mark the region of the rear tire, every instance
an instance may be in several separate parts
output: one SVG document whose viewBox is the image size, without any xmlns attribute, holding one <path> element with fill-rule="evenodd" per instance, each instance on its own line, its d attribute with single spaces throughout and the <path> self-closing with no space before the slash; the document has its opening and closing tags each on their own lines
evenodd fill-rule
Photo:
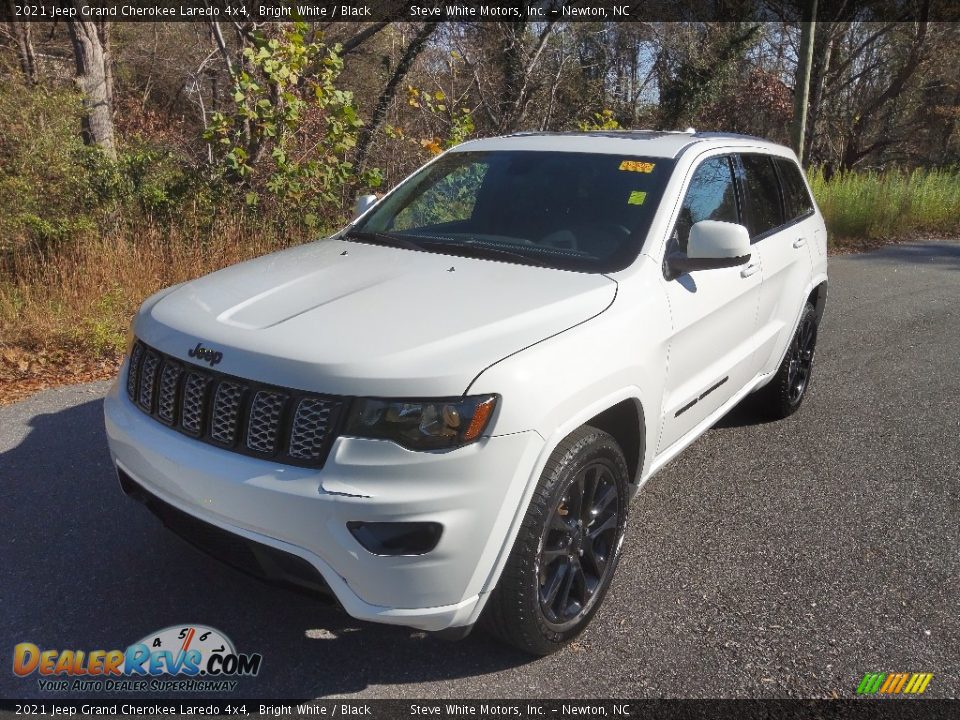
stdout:
<svg viewBox="0 0 960 720">
<path fill-rule="evenodd" d="M 774 378 L 756 394 L 757 406 L 760 412 L 772 419 L 782 419 L 791 415 L 799 409 L 808 390 L 812 372 L 812 366 L 815 354 L 818 326 L 816 310 L 812 303 L 807 302 L 785 356 Z"/>
<path fill-rule="evenodd" d="M 607 432 L 584 425 L 559 443 L 546 464 L 501 577 L 486 606 L 480 623 L 501 640 L 531 654 L 546 655 L 558 650 L 582 633 L 601 605 L 619 560 L 628 509 L 628 468 L 620 447 Z"/>
</svg>

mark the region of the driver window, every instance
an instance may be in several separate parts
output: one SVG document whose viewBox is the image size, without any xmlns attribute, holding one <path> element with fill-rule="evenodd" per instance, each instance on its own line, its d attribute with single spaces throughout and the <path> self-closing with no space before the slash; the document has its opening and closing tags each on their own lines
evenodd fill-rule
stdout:
<svg viewBox="0 0 960 720">
<path fill-rule="evenodd" d="M 697 222 L 704 220 L 716 220 L 735 223 L 739 222 L 736 197 L 736 189 L 730 157 L 722 156 L 707 159 L 697 167 L 690 182 L 668 245 L 667 254 L 674 252 L 686 253 L 690 229 Z"/>
</svg>

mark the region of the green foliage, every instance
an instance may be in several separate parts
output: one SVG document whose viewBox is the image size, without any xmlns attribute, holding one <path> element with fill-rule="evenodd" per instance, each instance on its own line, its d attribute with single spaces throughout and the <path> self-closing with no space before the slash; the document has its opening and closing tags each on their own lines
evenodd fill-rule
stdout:
<svg viewBox="0 0 960 720">
<path fill-rule="evenodd" d="M 118 153 L 115 161 L 95 149 L 86 147 L 78 159 L 79 165 L 86 176 L 97 206 L 101 208 L 109 207 L 115 210 L 137 210 L 149 216 L 165 216 L 180 209 L 185 198 L 195 198 L 202 179 L 168 150 L 155 148 L 143 143 L 133 142 Z"/>
<path fill-rule="evenodd" d="M 731 22 L 715 24 L 705 29 L 700 45 L 689 47 L 671 71 L 662 72 L 660 78 L 660 123 L 662 127 L 675 128 L 692 121 L 694 116 L 708 104 L 718 99 L 728 78 L 735 72 L 738 62 L 762 35 L 762 25 L 751 22 Z"/>
<path fill-rule="evenodd" d="M 429 128 L 441 127 L 440 133 L 419 139 L 411 138 L 402 127 L 387 125 L 384 132 L 389 139 L 416 144 L 430 156 L 436 155 L 463 142 L 473 134 L 476 129 L 472 111 L 468 107 L 462 106 L 455 100 L 449 100 L 442 90 L 431 92 L 408 84 L 406 105 L 420 111 L 421 118 Z"/>
<path fill-rule="evenodd" d="M 96 193 L 78 160 L 86 155 L 86 151 L 76 132 L 80 122 L 80 98 L 71 90 L 39 88 L 30 88 L 8 77 L 0 86 L 0 173 L 0 252 L 11 250 L 18 242 L 32 241 L 44 244 L 58 241 L 93 224 L 89 214 L 96 201 Z"/>
<path fill-rule="evenodd" d="M 578 121 L 577 125 L 580 130 L 586 132 L 596 131 L 615 130 L 623 129 L 615 117 L 613 111 L 609 109 L 605 109 L 600 112 L 594 112 L 589 119 Z"/>
<path fill-rule="evenodd" d="M 126 344 L 126 325 L 129 321 L 129 303 L 120 285 L 116 284 L 102 294 L 96 302 L 90 315 L 84 319 L 83 327 L 77 328 L 75 342 L 88 346 L 98 355 L 104 356 L 123 352 Z"/>
<path fill-rule="evenodd" d="M 829 180 L 819 169 L 808 173 L 814 195 L 827 223 L 828 231 L 833 240 L 858 239 L 888 239 L 922 233 L 956 233 L 960 228 L 960 169 L 917 169 L 911 172 L 851 172 L 833 175 Z"/>
<path fill-rule="evenodd" d="M 475 125 L 472 113 L 468 108 L 464 107 L 451 114 L 449 131 L 444 141 L 444 147 L 449 148 L 464 142 L 471 135 L 475 132 Z"/>
<path fill-rule="evenodd" d="M 200 180 L 182 161 L 167 150 L 161 150 L 141 142 L 129 143 L 113 161 L 98 149 L 84 146 L 79 136 L 81 105 L 73 90 L 38 86 L 30 87 L 10 81 L 0 84 L 0 114 L 5 120 L 0 126 L 0 252 L 11 251 L 17 246 L 30 245 L 41 252 L 112 224 L 127 216 L 164 216 L 180 210 L 186 197 L 194 202 L 204 194 L 196 188 Z"/>
<path fill-rule="evenodd" d="M 306 24 L 296 23 L 285 27 L 277 38 L 256 33 L 252 46 L 243 49 L 243 61 L 235 73 L 232 111 L 214 113 L 204 138 L 213 145 L 226 177 L 246 186 L 245 200 L 248 206 L 257 206 L 264 191 L 278 200 L 293 202 L 300 211 L 313 209 L 322 204 L 341 205 L 348 189 L 379 186 L 383 179 L 375 169 L 358 177 L 348 156 L 356 144 L 358 133 L 363 124 L 357 112 L 352 92 L 340 89 L 336 84 L 343 67 L 340 45 L 327 46 L 318 40 L 308 40 Z"/>
</svg>

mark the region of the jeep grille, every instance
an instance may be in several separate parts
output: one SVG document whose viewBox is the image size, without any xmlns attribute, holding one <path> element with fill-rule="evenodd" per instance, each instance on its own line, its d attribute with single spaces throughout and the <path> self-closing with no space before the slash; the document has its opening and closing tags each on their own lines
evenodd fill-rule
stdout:
<svg viewBox="0 0 960 720">
<path fill-rule="evenodd" d="M 137 339 L 131 352 L 126 385 L 127 396 L 138 408 L 158 421 L 183 433 L 218 447 L 257 457 L 274 459 L 280 463 L 321 468 L 335 436 L 345 403 L 343 398 L 326 396 L 249 381 L 183 362 L 158 351 Z"/>
</svg>

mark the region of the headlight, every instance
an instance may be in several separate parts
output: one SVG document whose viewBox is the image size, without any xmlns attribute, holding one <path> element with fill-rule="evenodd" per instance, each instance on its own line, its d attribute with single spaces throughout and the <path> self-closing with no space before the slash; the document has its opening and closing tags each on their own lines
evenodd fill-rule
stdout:
<svg viewBox="0 0 960 720">
<path fill-rule="evenodd" d="M 497 402 L 497 396 L 487 395 L 453 399 L 419 400 L 358 399 L 353 403 L 348 417 L 345 434 L 359 437 L 391 440 L 411 450 L 428 450 L 458 447 L 476 441 L 487 426 Z"/>
</svg>

